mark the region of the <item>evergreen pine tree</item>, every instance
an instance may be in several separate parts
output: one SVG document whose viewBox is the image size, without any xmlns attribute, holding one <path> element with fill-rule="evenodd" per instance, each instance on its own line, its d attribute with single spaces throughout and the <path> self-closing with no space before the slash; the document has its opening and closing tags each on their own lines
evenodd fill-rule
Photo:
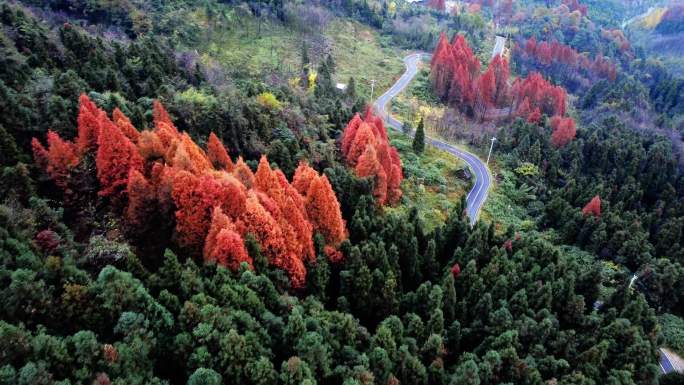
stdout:
<svg viewBox="0 0 684 385">
<path fill-rule="evenodd" d="M 414 153 L 421 154 L 424 150 L 425 146 L 425 142 L 424 123 L 422 117 L 415 132 L 412 146 Z"/>
</svg>

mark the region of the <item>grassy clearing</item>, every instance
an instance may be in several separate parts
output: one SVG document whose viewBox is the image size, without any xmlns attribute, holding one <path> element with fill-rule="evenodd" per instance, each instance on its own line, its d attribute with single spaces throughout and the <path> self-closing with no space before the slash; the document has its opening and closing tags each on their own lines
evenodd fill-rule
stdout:
<svg viewBox="0 0 684 385">
<path fill-rule="evenodd" d="M 519 188 L 515 186 L 514 177 L 510 171 L 502 170 L 497 170 L 492 173 L 499 179 L 498 183 L 494 183 L 487 200 L 482 209 L 480 217 L 481 219 L 489 222 L 494 221 L 501 223 L 503 230 L 511 224 L 517 229 L 525 231 L 533 230 L 536 226 L 533 218 L 528 213 L 526 206 L 537 198 L 524 189 Z"/>
<path fill-rule="evenodd" d="M 405 68 L 402 59 L 408 52 L 386 46 L 377 32 L 359 23 L 345 19 L 337 19 L 329 24 L 325 34 L 329 41 L 332 55 L 337 65 L 336 81 L 346 83 L 351 76 L 355 78 L 358 92 L 365 96 L 370 97 L 372 79 L 376 79 L 374 98 L 380 95 L 390 87 L 403 72 Z"/>
<path fill-rule="evenodd" d="M 187 15 L 188 24 L 201 26 L 202 34 L 196 42 L 190 42 L 191 48 L 197 49 L 203 61 L 207 62 L 211 61 L 233 72 L 239 72 L 251 76 L 257 76 L 269 71 L 280 70 L 291 72 L 299 68 L 300 58 L 303 36 L 294 32 L 282 24 L 263 18 L 255 18 L 245 9 L 233 7 L 223 7 L 223 12 L 220 16 L 209 21 L 204 8 L 199 8 Z"/>
<path fill-rule="evenodd" d="M 358 92 L 362 95 L 370 97 L 371 79 L 376 79 L 375 97 L 386 90 L 404 70 L 402 58 L 407 53 L 398 49 L 385 47 L 378 33 L 374 30 L 350 19 L 335 18 L 321 30 L 302 33 L 287 25 L 265 18 L 256 18 L 243 8 L 225 6 L 220 16 L 214 16 L 212 20 L 208 19 L 204 8 L 199 8 L 187 14 L 187 24 L 200 27 L 192 35 L 193 39 L 187 39 L 187 50 L 196 49 L 204 62 L 218 65 L 232 72 L 242 74 L 248 77 L 259 77 L 269 73 L 283 73 L 293 76 L 300 70 L 302 46 L 306 44 L 310 58 L 315 64 L 331 53 L 337 65 L 336 81 L 346 84 L 351 75 L 355 78 Z"/>
<path fill-rule="evenodd" d="M 471 183 L 459 178 L 459 174 L 466 166 L 463 162 L 447 153 L 428 146 L 423 154 L 419 156 L 414 153 L 411 146 L 411 139 L 401 134 L 390 133 L 391 144 L 399 150 L 403 165 L 405 179 L 402 185 L 404 200 L 405 204 L 388 210 L 406 210 L 411 207 L 416 206 L 421 216 L 425 221 L 428 230 L 433 229 L 437 226 L 443 224 L 451 210 L 460 199 L 471 187 Z"/>
</svg>

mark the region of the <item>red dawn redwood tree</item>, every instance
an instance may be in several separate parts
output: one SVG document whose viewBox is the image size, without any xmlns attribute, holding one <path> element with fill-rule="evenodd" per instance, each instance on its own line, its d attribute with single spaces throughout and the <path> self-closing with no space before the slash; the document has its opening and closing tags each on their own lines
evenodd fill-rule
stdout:
<svg viewBox="0 0 684 385">
<path fill-rule="evenodd" d="M 176 226 L 177 242 L 184 247 L 195 247 L 201 244 L 204 239 L 209 226 L 211 211 L 214 207 L 213 202 L 207 202 L 204 198 L 199 177 L 183 170 L 177 173 L 174 177 L 172 194 L 177 210 L 175 214 L 176 218 Z"/>
<path fill-rule="evenodd" d="M 112 120 L 126 137 L 132 141 L 133 143 L 137 143 L 140 134 L 136 128 L 133 125 L 127 116 L 125 116 L 118 107 L 113 110 L 112 115 Z"/>
<path fill-rule="evenodd" d="M 601 200 L 599 196 L 600 195 L 596 195 L 588 202 L 582 210 L 583 215 L 586 216 L 590 215 L 596 217 L 600 217 L 601 215 Z"/>
<path fill-rule="evenodd" d="M 354 139 L 356 135 L 356 132 L 363 121 L 361 118 L 359 113 L 356 113 L 348 124 L 344 131 L 341 143 L 341 149 L 344 156 L 346 157 L 348 153 Z"/>
<path fill-rule="evenodd" d="M 527 101 L 530 107 L 529 113 L 538 107 L 546 116 L 565 115 L 565 105 L 566 95 L 565 90 L 561 87 L 553 85 L 543 78 L 540 74 L 535 72 L 523 79 L 518 78 L 514 83 L 512 91 L 515 101 L 514 105 L 516 109 L 520 109 L 520 105 Z M 525 118 L 528 116 L 521 116 Z"/>
<path fill-rule="evenodd" d="M 207 146 L 207 155 L 210 161 L 215 168 L 220 170 L 224 170 L 228 172 L 232 172 L 234 165 L 227 152 L 225 148 L 217 136 L 212 132 L 211 132 L 208 139 Z"/>
<path fill-rule="evenodd" d="M 230 218 L 222 212 L 220 206 L 213 209 L 211 225 L 205 241 L 203 254 L 205 263 L 215 263 L 233 270 L 237 270 L 242 262 L 246 262 L 251 269 L 253 267 L 252 261 L 247 252 L 242 237 L 235 231 L 235 227 Z"/>
<path fill-rule="evenodd" d="M 270 263 L 281 268 L 285 265 L 287 250 L 281 229 L 277 222 L 269 212 L 264 207 L 260 202 L 256 194 L 251 193 L 246 202 L 246 210 L 235 225 L 239 233 L 243 235 L 252 234 L 261 246 L 262 251 Z M 288 271 L 289 276 L 293 273 Z"/>
<path fill-rule="evenodd" d="M 237 217 L 246 211 L 246 197 L 240 186 L 235 183 L 229 175 L 218 178 L 208 174 L 197 176 L 185 171 L 180 171 L 174 176 L 172 196 L 177 208 L 176 214 L 176 228 L 178 241 L 181 246 L 194 247 L 201 245 L 204 240 L 210 224 L 212 210 L 215 206 L 219 206 L 232 216 Z"/>
<path fill-rule="evenodd" d="M 306 195 L 309 190 L 309 186 L 314 179 L 318 177 L 318 173 L 305 162 L 305 161 L 301 161 L 298 166 L 293 177 L 292 185 L 301 195 Z"/>
<path fill-rule="evenodd" d="M 575 138 L 576 134 L 576 129 L 574 120 L 571 118 L 565 118 L 558 116 L 554 116 L 551 120 L 551 126 L 553 130 L 551 139 L 552 143 L 555 147 L 563 147 L 569 143 Z"/>
<path fill-rule="evenodd" d="M 96 157 L 97 174 L 101 188 L 98 195 L 117 197 L 121 196 L 125 189 L 128 183 L 128 178 L 130 170 L 142 170 L 143 164 L 143 160 L 135 144 L 112 122 L 105 118 L 100 125 L 100 133 L 98 137 L 98 145 Z"/>
<path fill-rule="evenodd" d="M 532 112 L 527 115 L 527 122 L 539 125 L 541 122 L 542 116 L 541 111 L 539 108 L 535 108 Z"/>
<path fill-rule="evenodd" d="M 149 212 L 156 209 L 155 201 L 157 199 L 155 191 L 155 187 L 143 176 L 139 170 L 130 170 L 126 191 L 128 195 L 128 204 L 124 216 L 129 226 L 135 229 L 140 229 L 144 227 L 144 223 L 148 220 L 153 213 Z"/>
<path fill-rule="evenodd" d="M 85 94 L 81 94 L 79 98 L 78 133 L 76 143 L 80 153 L 84 153 L 97 148 L 98 137 L 100 133 L 101 123 L 106 116 L 106 114 L 95 105 Z"/>
<path fill-rule="evenodd" d="M 312 225 L 305 219 L 306 214 L 301 200 L 296 197 L 299 193 L 286 191 L 281 181 L 286 179 L 282 172 L 272 170 L 265 156 L 262 156 L 255 177 L 254 188 L 263 194 L 257 195 L 262 205 L 264 205 L 281 227 L 287 248 L 292 255 L 301 256 L 306 259 L 313 259 Z"/>
<path fill-rule="evenodd" d="M 147 161 L 155 161 L 153 160 L 164 158 L 166 150 L 160 138 L 155 131 L 143 131 L 138 138 L 137 145 L 139 152 L 143 158 Z"/>
<path fill-rule="evenodd" d="M 315 256 L 313 242 L 313 225 L 309 222 L 303 199 L 297 191 L 290 192 L 286 191 L 285 187 L 281 187 L 281 191 L 278 202 L 281 212 L 280 222 L 285 224 L 293 230 L 295 238 L 290 244 L 290 250 L 296 255 L 300 256 L 310 262 L 314 262 Z M 287 180 L 280 170 L 275 170 L 274 178 Z"/>
<path fill-rule="evenodd" d="M 510 76 L 510 72 L 508 60 L 497 54 L 491 61 L 487 70 L 493 72 L 495 80 L 495 89 L 493 99 L 495 106 L 502 106 L 507 102 L 509 91 L 508 81 Z"/>
<path fill-rule="evenodd" d="M 374 181 L 374 194 L 377 204 L 382 205 L 386 203 L 393 204 L 397 203 L 401 196 L 400 184 L 403 179 L 402 166 L 397 150 L 389 144 L 387 133 L 381 118 L 372 115 L 372 110 L 368 109 L 363 119 L 355 116 L 344 131 L 341 143 L 341 149 L 348 165 L 354 168 L 357 176 L 362 177 L 372 177 Z M 295 174 L 293 183 L 300 192 L 304 190 L 300 185 L 310 183 L 311 178 L 304 177 L 310 172 L 300 165 Z"/>
<path fill-rule="evenodd" d="M 337 247 L 347 236 L 345 223 L 341 215 L 340 206 L 329 182 L 327 176 L 323 175 L 314 179 L 310 184 L 306 199 L 306 206 L 309 217 L 315 231 L 317 231 L 322 234 L 327 244 Z"/>
<path fill-rule="evenodd" d="M 384 204 L 387 197 L 387 175 L 380 163 L 374 146 L 367 144 L 366 149 L 358 159 L 355 169 L 356 175 L 363 178 L 366 177 L 374 177 L 374 189 L 373 193 L 376 199 L 376 202 L 380 205 Z"/>
<path fill-rule="evenodd" d="M 35 159 L 39 166 L 43 167 L 49 177 L 61 188 L 66 188 L 67 182 L 71 169 L 79 163 L 80 159 L 77 153 L 77 148 L 73 143 L 63 140 L 56 132 L 49 130 L 47 134 L 47 139 L 48 149 L 46 150 L 35 137 L 32 140 L 32 146 Z"/>
<path fill-rule="evenodd" d="M 175 126 L 172 121 L 170 116 L 163 105 L 156 98 L 153 102 L 153 117 L 155 126 L 159 126 L 160 124 L 164 124 L 169 126 L 175 128 Z"/>
<path fill-rule="evenodd" d="M 179 140 L 181 135 L 173 123 L 168 113 L 162 104 L 157 99 L 153 103 L 153 115 L 155 127 L 154 131 L 159 137 L 165 148 L 169 148 L 175 140 Z"/>
<path fill-rule="evenodd" d="M 242 157 L 238 157 L 235 167 L 233 171 L 233 175 L 248 188 L 252 188 L 254 181 L 254 174 L 249 167 L 244 161 Z"/>
<path fill-rule="evenodd" d="M 368 146 L 375 147 L 377 139 L 370 124 L 363 122 L 359 127 L 347 154 L 347 161 L 351 166 L 355 166 L 359 158 Z"/>
<path fill-rule="evenodd" d="M 496 89 L 496 81 L 494 73 L 490 68 L 484 74 L 477 79 L 474 90 L 475 98 L 474 109 L 483 121 L 485 117 L 487 110 L 494 105 L 494 101 Z"/>
<path fill-rule="evenodd" d="M 445 33 L 441 31 L 439 39 L 431 60 L 431 64 L 430 79 L 436 94 L 443 99 L 447 98 L 449 92 L 449 88 L 452 81 L 454 68 L 456 64 L 453 55 L 451 51 L 451 47 Z"/>
</svg>

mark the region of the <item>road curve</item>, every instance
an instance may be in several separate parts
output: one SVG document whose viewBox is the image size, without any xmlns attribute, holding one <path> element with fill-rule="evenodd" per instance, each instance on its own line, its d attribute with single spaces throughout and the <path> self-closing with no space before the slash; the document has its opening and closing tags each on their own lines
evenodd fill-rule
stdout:
<svg viewBox="0 0 684 385">
<path fill-rule="evenodd" d="M 461 159 L 468 164 L 475 177 L 475 182 L 473 187 L 466 197 L 467 205 L 467 213 L 470 219 L 471 225 L 474 225 L 478 219 L 481 208 L 487 198 L 492 179 L 486 165 L 476 155 L 460 149 L 448 143 L 426 136 L 426 142 L 434 147 L 445 151 Z M 407 86 L 417 73 L 417 67 L 422 57 L 427 57 L 428 55 L 420 53 L 416 53 L 405 57 L 404 62 L 406 66 L 406 72 L 399 78 L 395 84 L 375 101 L 374 106 L 375 110 L 383 117 L 390 127 L 398 131 L 402 131 L 402 123 L 391 116 L 387 111 L 387 106 L 391 100 L 401 92 Z"/>
<path fill-rule="evenodd" d="M 503 56 L 505 46 L 506 38 L 502 36 L 497 35 L 496 38 L 495 46 L 493 49 L 492 55 L 492 59 L 497 55 Z"/>
</svg>

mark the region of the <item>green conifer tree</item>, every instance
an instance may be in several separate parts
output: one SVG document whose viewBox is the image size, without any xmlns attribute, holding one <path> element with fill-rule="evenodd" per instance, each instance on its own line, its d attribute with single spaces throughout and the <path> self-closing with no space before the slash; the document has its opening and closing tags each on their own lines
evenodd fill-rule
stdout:
<svg viewBox="0 0 684 385">
<path fill-rule="evenodd" d="M 424 122 L 422 118 L 421 119 L 415 133 L 412 145 L 413 150 L 416 154 L 420 154 L 424 151 L 425 145 L 425 141 Z"/>
</svg>

